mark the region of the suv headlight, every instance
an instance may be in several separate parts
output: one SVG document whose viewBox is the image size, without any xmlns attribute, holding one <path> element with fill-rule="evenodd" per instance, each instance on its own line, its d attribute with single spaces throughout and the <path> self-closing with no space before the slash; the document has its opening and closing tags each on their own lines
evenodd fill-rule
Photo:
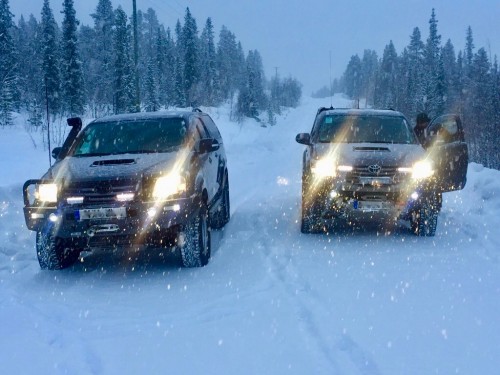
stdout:
<svg viewBox="0 0 500 375">
<path fill-rule="evenodd" d="M 156 180 L 153 191 L 152 195 L 153 199 L 158 200 L 164 200 L 174 195 L 186 191 L 186 182 L 184 177 L 177 173 L 172 173 L 165 176 L 160 177 Z"/>
<path fill-rule="evenodd" d="M 431 162 L 426 160 L 422 160 L 415 163 L 412 169 L 412 178 L 415 179 L 425 179 L 433 175 L 434 172 L 432 163 Z"/>
<path fill-rule="evenodd" d="M 324 158 L 322 159 L 317 160 L 311 165 L 311 170 L 314 176 L 321 178 L 330 177 L 335 177 L 336 175 L 336 165 L 335 160 L 334 160 L 330 158 Z"/>
<path fill-rule="evenodd" d="M 36 198 L 42 202 L 47 203 L 55 203 L 57 202 L 58 194 L 58 189 L 57 184 L 53 183 L 43 183 L 45 184 L 41 184 L 37 185 Z"/>
</svg>

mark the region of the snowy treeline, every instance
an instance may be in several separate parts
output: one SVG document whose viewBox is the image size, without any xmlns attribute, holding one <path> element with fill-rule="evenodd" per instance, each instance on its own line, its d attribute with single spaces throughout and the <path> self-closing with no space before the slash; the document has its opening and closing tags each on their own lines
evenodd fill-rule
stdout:
<svg viewBox="0 0 500 375">
<path fill-rule="evenodd" d="M 496 55 L 492 60 L 486 48 L 481 48 L 475 51 L 472 29 L 467 27 L 465 50 L 456 53 L 450 38 L 442 45 L 437 26 L 438 22 L 433 9 L 429 24 L 429 33 L 426 42 L 422 41 L 421 33 L 418 27 L 414 28 L 408 44 L 399 56 L 392 41 L 385 47 L 381 59 L 374 50 L 365 50 L 362 57 L 356 55 L 352 56 L 341 79 L 336 81 L 333 90 L 343 92 L 355 99 L 366 98 L 368 104 L 380 108 L 393 108 L 402 112 L 413 122 L 418 112 L 426 112 L 432 117 L 449 112 L 460 114 L 465 127 L 471 160 L 492 168 L 500 169 L 500 149 L 498 140 L 500 135 L 500 71 Z M 327 95 L 329 91 L 326 87 L 316 93 L 316 96 Z"/>
<path fill-rule="evenodd" d="M 200 33 L 195 19 L 187 7 L 183 21 L 178 20 L 173 30 L 160 23 L 154 10 L 150 8 L 145 12 L 138 10 L 136 14 L 137 30 L 134 26 L 134 16 L 126 14 L 121 7 L 114 9 L 110 0 L 100 0 L 92 16 L 94 26 L 80 25 L 75 12 L 73 0 L 63 0 L 63 21 L 61 27 L 56 22 L 48 0 L 44 0 L 40 21 L 31 14 L 27 20 L 21 15 L 16 25 L 7 0 L 0 0 L 0 126 L 12 124 L 11 111 L 28 110 L 31 123 L 36 126 L 44 124 L 47 110 L 52 118 L 86 114 L 95 117 L 116 113 L 157 110 L 172 107 L 217 106 L 227 101 L 232 104 L 234 118 L 265 116 L 265 120 L 273 123 L 274 116 L 282 107 L 298 105 L 301 95 L 301 84 L 293 78 L 282 79 L 276 76 L 270 82 L 266 80 L 261 56 L 256 49 L 245 53 L 241 44 L 230 30 L 222 26 L 216 42 L 214 26 L 211 17 L 207 19 Z"/>
</svg>

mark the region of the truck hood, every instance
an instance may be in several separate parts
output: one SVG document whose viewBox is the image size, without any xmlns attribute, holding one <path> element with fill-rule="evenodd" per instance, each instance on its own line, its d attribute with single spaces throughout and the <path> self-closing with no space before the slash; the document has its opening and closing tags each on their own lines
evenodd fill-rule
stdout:
<svg viewBox="0 0 500 375">
<path fill-rule="evenodd" d="M 418 144 L 389 144 L 367 143 L 326 143 L 315 145 L 313 157 L 319 159 L 329 156 L 335 158 L 338 165 L 362 166 L 376 164 L 381 166 L 410 167 L 417 161 L 423 159 L 425 155 L 425 150 Z"/>
<path fill-rule="evenodd" d="M 44 178 L 53 179 L 64 179 L 70 181 L 96 179 L 100 180 L 105 179 L 111 179 L 134 178 L 145 174 L 150 175 L 161 174 L 169 171 L 179 159 L 180 164 L 184 161 L 180 159 L 182 152 L 176 151 L 177 152 L 165 153 L 133 154 L 109 155 L 105 156 L 75 157 L 67 157 L 56 164 L 48 171 Z"/>
</svg>

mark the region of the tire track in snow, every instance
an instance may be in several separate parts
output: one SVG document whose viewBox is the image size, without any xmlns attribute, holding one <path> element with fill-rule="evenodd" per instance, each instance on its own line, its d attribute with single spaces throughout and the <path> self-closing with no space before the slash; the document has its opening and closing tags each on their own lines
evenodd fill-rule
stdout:
<svg viewBox="0 0 500 375">
<path fill-rule="evenodd" d="M 326 372 L 345 373 L 345 360 L 341 354 L 346 354 L 350 362 L 349 366 L 354 366 L 357 371 L 362 374 L 379 374 L 378 367 L 369 353 L 365 350 L 347 333 L 341 331 L 340 327 L 335 327 L 334 318 L 327 322 L 329 329 L 325 330 L 325 320 L 321 318 L 332 316 L 332 312 L 325 306 L 320 295 L 315 292 L 308 281 L 302 278 L 299 271 L 294 264 L 294 256 L 292 252 L 295 247 L 295 241 L 300 243 L 303 239 L 311 237 L 301 235 L 294 216 L 300 208 L 294 199 L 287 199 L 288 203 L 277 206 L 275 201 L 271 203 L 266 215 L 260 213 L 258 225 L 255 230 L 271 240 L 262 246 L 269 277 L 281 287 L 296 310 L 297 315 L 306 341 L 311 343 L 317 347 L 330 367 Z M 273 210 L 276 217 L 275 221 L 276 225 L 273 229 L 274 233 L 270 233 L 270 224 Z M 295 206 L 290 215 L 283 215 L 282 212 L 287 212 L 282 207 L 292 207 Z M 279 238 L 275 245 L 274 238 Z M 285 244 L 282 239 L 286 239 Z"/>
</svg>

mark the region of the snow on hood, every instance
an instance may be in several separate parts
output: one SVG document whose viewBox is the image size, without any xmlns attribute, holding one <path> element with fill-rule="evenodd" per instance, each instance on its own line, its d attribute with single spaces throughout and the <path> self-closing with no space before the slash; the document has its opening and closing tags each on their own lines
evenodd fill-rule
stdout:
<svg viewBox="0 0 500 375">
<path fill-rule="evenodd" d="M 370 143 L 322 143 L 315 146 L 315 153 L 316 157 L 321 158 L 327 155 L 335 155 L 338 164 L 353 165 L 365 165 L 375 163 L 393 166 L 411 166 L 417 161 L 423 158 L 425 154 L 425 150 L 418 144 L 392 144 Z"/>
<path fill-rule="evenodd" d="M 69 180 L 83 180 L 96 178 L 101 179 L 108 179 L 128 177 L 132 177 L 143 173 L 158 174 L 171 168 L 178 158 L 179 152 L 172 152 L 169 153 L 131 154 L 109 155 L 105 156 L 83 157 L 68 157 L 53 166 L 44 177 L 49 178 L 58 178 L 62 177 Z"/>
</svg>

